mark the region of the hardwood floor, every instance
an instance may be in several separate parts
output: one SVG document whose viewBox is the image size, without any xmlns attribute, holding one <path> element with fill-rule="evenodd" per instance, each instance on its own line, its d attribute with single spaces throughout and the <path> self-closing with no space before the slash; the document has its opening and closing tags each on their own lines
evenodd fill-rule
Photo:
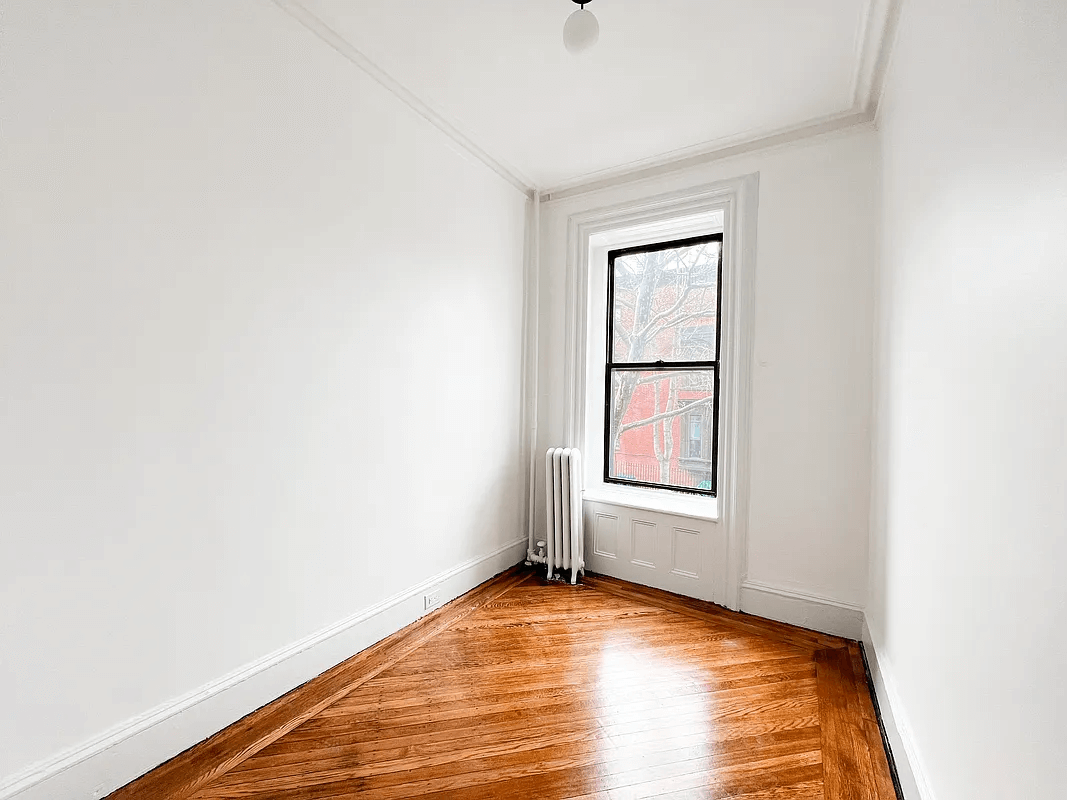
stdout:
<svg viewBox="0 0 1067 800">
<path fill-rule="evenodd" d="M 739 800 L 892 800 L 895 795 L 857 643 L 763 620 L 612 579 L 589 576 L 581 586 L 548 583 L 516 567 L 248 717 L 112 795 L 113 800 L 203 800 L 289 798 L 293 800 L 427 798 L 569 798 L 589 800 L 732 798 Z"/>
</svg>

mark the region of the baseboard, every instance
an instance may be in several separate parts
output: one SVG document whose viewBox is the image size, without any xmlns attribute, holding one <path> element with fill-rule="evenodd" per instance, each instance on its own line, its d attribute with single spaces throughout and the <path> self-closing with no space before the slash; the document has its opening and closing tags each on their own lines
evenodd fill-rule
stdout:
<svg viewBox="0 0 1067 800">
<path fill-rule="evenodd" d="M 317 632 L 190 693 L 129 720 L 88 741 L 0 781 L 0 800 L 57 800 L 94 800 L 101 798 L 278 697 L 426 615 L 422 594 L 431 587 L 439 588 L 442 603 L 451 601 L 524 559 L 528 540 L 524 537 L 432 577 L 361 612 Z"/>
<path fill-rule="evenodd" d="M 740 610 L 753 615 L 853 640 L 860 640 L 864 620 L 863 609 L 859 606 L 746 579 L 741 583 Z"/>
<path fill-rule="evenodd" d="M 880 655 L 872 636 L 865 617 L 862 628 L 862 639 L 884 733 L 887 739 L 899 782 L 899 787 L 905 800 L 936 800 L 925 776 L 914 740 L 886 662 Z"/>
</svg>

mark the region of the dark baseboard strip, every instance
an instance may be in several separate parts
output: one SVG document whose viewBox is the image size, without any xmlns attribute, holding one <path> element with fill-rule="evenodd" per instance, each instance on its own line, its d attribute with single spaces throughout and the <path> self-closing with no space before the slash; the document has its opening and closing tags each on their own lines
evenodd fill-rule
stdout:
<svg viewBox="0 0 1067 800">
<path fill-rule="evenodd" d="M 889 767 L 892 782 L 898 800 L 905 800 L 890 742 L 888 738 L 873 679 L 864 643 L 860 641 L 860 651 L 862 655 L 865 675 L 870 694 Z"/>
</svg>

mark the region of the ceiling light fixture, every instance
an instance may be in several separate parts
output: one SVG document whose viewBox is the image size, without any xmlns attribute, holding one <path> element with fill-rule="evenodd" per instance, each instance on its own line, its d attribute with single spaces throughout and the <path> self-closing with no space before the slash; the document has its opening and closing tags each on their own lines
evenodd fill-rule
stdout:
<svg viewBox="0 0 1067 800">
<path fill-rule="evenodd" d="M 583 7 L 591 0 L 571 0 L 582 8 L 572 13 L 565 23 L 563 34 L 563 38 L 566 49 L 574 55 L 588 50 L 599 40 L 599 25 L 597 17 Z"/>
</svg>

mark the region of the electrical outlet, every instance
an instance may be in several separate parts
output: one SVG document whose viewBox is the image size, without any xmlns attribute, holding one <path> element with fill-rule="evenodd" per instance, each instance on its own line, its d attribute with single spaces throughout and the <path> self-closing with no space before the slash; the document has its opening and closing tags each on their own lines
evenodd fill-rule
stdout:
<svg viewBox="0 0 1067 800">
<path fill-rule="evenodd" d="M 106 791 L 105 787 L 102 783 L 93 789 L 92 796 L 94 800 L 98 800 L 105 797 Z"/>
<path fill-rule="evenodd" d="M 440 604 L 441 600 L 441 594 L 439 589 L 435 589 L 428 593 L 424 597 L 425 609 L 430 609 Z"/>
</svg>

